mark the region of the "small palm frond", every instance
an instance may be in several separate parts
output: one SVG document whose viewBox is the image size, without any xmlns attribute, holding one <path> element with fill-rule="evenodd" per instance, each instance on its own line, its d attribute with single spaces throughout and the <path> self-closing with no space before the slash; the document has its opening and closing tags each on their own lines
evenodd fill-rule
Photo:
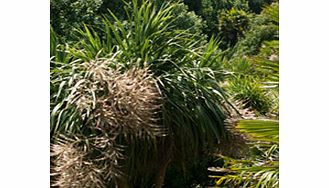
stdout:
<svg viewBox="0 0 329 188">
<path fill-rule="evenodd" d="M 276 143 L 278 143 L 279 127 L 279 122 L 275 120 L 240 120 L 237 125 L 237 127 L 240 131 L 249 135 L 250 135 L 251 139 L 253 140 L 266 141 Z"/>
<path fill-rule="evenodd" d="M 218 156 L 226 162 L 222 168 L 216 167 L 211 167 L 207 169 L 213 174 L 208 177 L 216 180 L 216 185 L 219 186 L 247 187 L 266 188 L 279 188 L 279 176 L 278 145 L 272 145 L 269 149 L 260 151 L 259 150 L 260 154 L 252 158 L 242 159 L 236 159 L 230 158 L 226 156 Z"/>
<path fill-rule="evenodd" d="M 222 175 L 210 175 L 210 178 L 216 179 L 216 185 L 221 186 L 226 185 L 244 187 L 248 187 L 265 188 L 270 187 L 277 188 L 279 185 L 279 149 L 278 144 L 279 122 L 274 120 L 240 120 L 237 125 L 237 129 L 246 134 L 252 143 L 251 144 L 254 149 L 252 156 L 244 159 L 235 159 L 225 156 L 220 155 L 219 157 L 225 161 L 224 167 L 220 168 L 211 167 L 208 170 L 215 174 L 222 173 Z"/>
</svg>

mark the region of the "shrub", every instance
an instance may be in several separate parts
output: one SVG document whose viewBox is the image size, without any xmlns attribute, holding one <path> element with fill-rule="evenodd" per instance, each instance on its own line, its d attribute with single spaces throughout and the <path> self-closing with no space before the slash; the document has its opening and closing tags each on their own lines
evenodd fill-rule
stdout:
<svg viewBox="0 0 329 188">
<path fill-rule="evenodd" d="M 72 39 L 73 32 L 73 28 L 77 27 L 83 23 L 90 24 L 96 24 L 100 19 L 99 14 L 99 10 L 104 0 L 50 0 L 50 23 L 54 30 L 54 32 L 64 39 L 69 39 L 68 40 Z"/>
<path fill-rule="evenodd" d="M 230 47 L 234 46 L 237 42 L 239 38 L 243 37 L 243 34 L 247 29 L 249 25 L 249 21 L 250 17 L 245 11 L 234 8 L 232 8 L 229 10 L 224 12 L 223 10 L 219 16 L 219 34 L 222 40 L 222 45 L 226 47 Z"/>
<path fill-rule="evenodd" d="M 262 114 L 266 114 L 270 110 L 271 106 L 271 100 L 267 95 L 267 94 L 264 89 L 263 89 L 259 83 L 255 82 L 255 80 L 250 77 L 243 77 L 237 76 L 229 82 L 228 90 L 233 96 L 235 100 L 240 101 L 242 102 L 243 106 L 243 108 L 251 108 L 257 111 Z"/>
<path fill-rule="evenodd" d="M 178 3 L 164 3 L 160 8 L 151 1 L 144 1 L 140 4 L 134 0 L 127 11 L 127 20 L 122 21 L 111 12 L 102 18 L 101 27 L 85 26 L 74 31 L 80 41 L 73 44 L 68 44 L 64 51 L 70 56 L 69 62 L 52 62 L 51 73 L 51 128 L 53 141 L 56 145 L 56 137 L 61 134 L 69 136 L 80 134 L 88 138 L 94 136 L 101 136 L 106 133 L 111 136 L 111 143 L 124 146 L 123 155 L 127 157 L 119 163 L 125 176 L 117 182 L 124 180 L 122 184 L 127 186 L 138 187 L 162 186 L 168 165 L 174 161 L 178 164 L 183 164 L 175 167 L 183 168 L 186 161 L 191 158 L 198 160 L 201 151 L 214 149 L 218 142 L 227 138 L 228 131 L 224 123 L 227 113 L 226 109 L 222 108 L 222 104 L 228 102 L 219 82 L 223 77 L 218 46 L 218 41 L 212 38 L 205 44 L 203 38 L 197 35 L 190 30 L 178 30 L 175 22 L 173 10 Z M 159 106 L 156 102 L 160 95 L 160 113 L 156 113 Z M 54 57 L 54 61 L 62 59 Z"/>
<path fill-rule="evenodd" d="M 234 48 L 235 53 L 234 56 L 235 57 L 246 55 L 256 55 L 259 51 L 264 41 L 278 40 L 279 26 L 278 11 L 279 11 L 278 7 L 278 3 L 272 3 L 271 5 L 266 7 L 259 16 L 258 14 L 251 22 L 250 29 L 244 35 L 245 37 L 238 42 Z"/>
</svg>

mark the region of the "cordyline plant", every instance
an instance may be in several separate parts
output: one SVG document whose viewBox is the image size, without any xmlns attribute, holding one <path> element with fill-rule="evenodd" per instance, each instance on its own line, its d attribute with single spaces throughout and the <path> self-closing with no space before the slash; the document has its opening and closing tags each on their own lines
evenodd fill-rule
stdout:
<svg viewBox="0 0 329 188">
<path fill-rule="evenodd" d="M 176 3 L 164 3 L 155 6 L 152 1 L 133 1 L 127 4 L 127 20 L 121 21 L 110 12 L 103 17 L 103 25 L 100 29 L 87 26 L 75 29 L 79 42 L 74 45 L 57 44 L 56 34 L 51 32 L 52 37 L 51 82 L 51 126 L 52 148 L 52 169 L 54 186 L 67 187 L 163 187 L 167 166 L 173 161 L 185 163 L 192 159 L 196 159 L 201 152 L 210 152 L 221 142 L 229 143 L 229 133 L 224 124 L 227 112 L 222 104 L 227 102 L 226 97 L 219 84 L 224 76 L 221 68 L 218 42 L 212 38 L 208 43 L 186 30 L 177 30 L 173 24 L 175 20 L 171 13 Z"/>
</svg>

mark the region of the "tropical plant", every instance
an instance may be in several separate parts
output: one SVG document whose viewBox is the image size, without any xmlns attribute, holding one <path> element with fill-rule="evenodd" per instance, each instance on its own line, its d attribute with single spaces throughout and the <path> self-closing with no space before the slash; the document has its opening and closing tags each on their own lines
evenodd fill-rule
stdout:
<svg viewBox="0 0 329 188">
<path fill-rule="evenodd" d="M 243 10 L 238 9 L 234 7 L 226 11 L 222 11 L 219 16 L 219 33 L 223 43 L 226 47 L 230 47 L 234 46 L 237 42 L 239 38 L 243 37 L 243 33 L 248 29 L 250 16 Z"/>
<path fill-rule="evenodd" d="M 240 75 L 240 81 L 248 85 L 248 89 L 255 85 L 261 86 L 263 92 L 265 92 L 268 96 L 266 100 L 271 99 L 268 104 L 272 104 L 271 111 L 273 113 L 277 113 L 276 117 L 267 115 L 267 118 L 273 118 L 270 119 L 239 120 L 237 124 L 236 129 L 247 136 L 247 140 L 249 140 L 250 151 L 250 155 L 238 159 L 228 157 L 220 154 L 219 157 L 225 163 L 219 167 L 208 168 L 211 172 L 211 178 L 214 178 L 217 186 L 236 187 L 275 188 L 279 187 L 279 132 L 278 111 L 279 71 L 278 44 L 277 40 L 263 42 L 261 50 L 257 55 L 249 57 L 248 60 L 233 62 L 228 65 L 233 65 L 232 69 L 236 75 Z M 251 98 L 250 102 L 256 102 L 263 98 L 254 94 L 258 93 L 255 91 L 238 97 L 240 98 L 243 96 L 255 96 L 255 98 Z M 251 75 L 255 79 L 252 81 L 247 81 Z M 239 93 L 237 89 L 235 93 Z"/>
<path fill-rule="evenodd" d="M 267 96 L 267 92 L 257 80 L 251 76 L 242 76 L 238 75 L 234 77 L 228 82 L 228 83 L 227 87 L 228 91 L 233 97 L 236 101 L 242 103 L 244 109 L 245 108 L 250 108 L 264 115 L 265 114 L 270 110 L 272 102 L 270 98 Z"/>
<path fill-rule="evenodd" d="M 224 68 L 231 73 L 228 77 L 225 87 L 234 99 L 242 103 L 244 108 L 250 108 L 264 115 L 268 113 L 278 113 L 278 98 L 279 66 L 279 45 L 278 40 L 272 40 L 270 41 L 263 41 L 260 48 L 258 54 L 242 57 L 238 56 L 224 63 Z"/>
<path fill-rule="evenodd" d="M 227 113 L 222 104 L 227 102 L 226 96 L 219 83 L 223 77 L 217 40 L 211 38 L 209 42 L 204 44 L 204 40 L 189 30 L 177 30 L 172 12 L 177 3 L 163 3 L 159 8 L 150 1 L 143 1 L 139 5 L 137 0 L 133 0 L 125 21 L 121 21 L 111 11 L 102 18 L 102 24 L 97 28 L 85 25 L 81 28 L 76 29 L 75 34 L 79 39 L 78 43 L 67 45 L 64 49 L 58 45 L 52 44 L 52 51 L 56 52 L 51 64 L 51 131 L 53 147 L 57 146 L 74 148 L 68 159 L 73 159 L 77 155 L 80 162 L 91 164 L 86 170 L 93 169 L 97 172 L 103 172 L 110 175 L 101 177 L 99 173 L 90 175 L 90 178 L 96 177 L 104 184 L 95 184 L 95 188 L 114 185 L 140 187 L 162 187 L 168 165 L 174 160 L 178 164 L 184 164 L 192 158 L 196 160 L 200 153 L 207 153 L 221 141 L 226 140 L 229 133 L 224 123 Z M 111 170 L 105 171 L 99 169 L 99 164 L 103 164 L 108 158 L 107 154 L 117 147 L 122 147 L 122 151 L 115 154 L 121 157 L 107 161 L 109 166 L 120 165 L 120 173 L 111 174 Z M 66 162 L 61 158 L 64 154 L 55 150 L 54 155 L 55 171 L 59 168 L 58 173 L 63 174 L 63 170 L 69 169 L 68 173 L 77 168 L 64 168 Z M 108 140 L 113 147 L 96 146 L 86 150 L 84 146 L 90 143 L 98 144 L 97 140 Z M 67 54 L 69 62 L 61 62 L 58 51 Z M 61 134 L 69 138 L 63 143 L 57 139 Z M 75 145 L 81 139 L 73 139 L 77 136 L 79 138 L 87 138 L 81 144 Z M 90 162 L 90 157 L 97 159 L 97 163 Z M 57 177 L 57 183 L 63 182 L 61 177 Z"/>
<path fill-rule="evenodd" d="M 225 172 L 223 175 L 212 175 L 209 177 L 216 179 L 216 185 L 221 186 L 225 185 L 229 187 L 238 187 L 275 188 L 279 187 L 279 162 L 278 164 L 279 156 L 278 154 L 279 150 L 278 143 L 279 123 L 275 120 L 241 120 L 236 127 L 248 135 L 251 142 L 252 150 L 251 157 L 237 160 L 226 156 L 218 156 L 225 161 L 225 163 L 222 168 L 209 168 L 212 174 Z"/>
</svg>

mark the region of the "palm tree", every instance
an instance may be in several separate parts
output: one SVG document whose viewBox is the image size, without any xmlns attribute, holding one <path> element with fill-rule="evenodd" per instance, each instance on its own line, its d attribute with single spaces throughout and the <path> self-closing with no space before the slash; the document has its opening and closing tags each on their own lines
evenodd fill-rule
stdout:
<svg viewBox="0 0 329 188">
<path fill-rule="evenodd" d="M 208 43 L 188 30 L 178 30 L 173 24 L 175 20 L 171 13 L 176 3 L 163 3 L 159 6 L 155 6 L 152 1 L 141 1 L 133 0 L 131 4 L 127 4 L 127 20 L 121 21 L 111 12 L 103 17 L 103 24 L 101 29 L 86 25 L 75 30 L 80 42 L 73 45 L 53 45 L 52 52 L 55 56 L 51 62 L 51 125 L 52 147 L 54 159 L 55 184 L 65 187 L 72 186 L 83 187 L 87 184 L 91 187 L 108 187 L 112 186 L 127 187 L 162 187 L 168 165 L 173 161 L 185 163 L 192 158 L 197 158 L 200 152 L 209 151 L 221 141 L 226 141 L 229 133 L 224 124 L 227 112 L 222 103 L 228 103 L 226 96 L 219 84 L 224 74 L 221 67 L 217 40 L 211 38 Z"/>
</svg>

